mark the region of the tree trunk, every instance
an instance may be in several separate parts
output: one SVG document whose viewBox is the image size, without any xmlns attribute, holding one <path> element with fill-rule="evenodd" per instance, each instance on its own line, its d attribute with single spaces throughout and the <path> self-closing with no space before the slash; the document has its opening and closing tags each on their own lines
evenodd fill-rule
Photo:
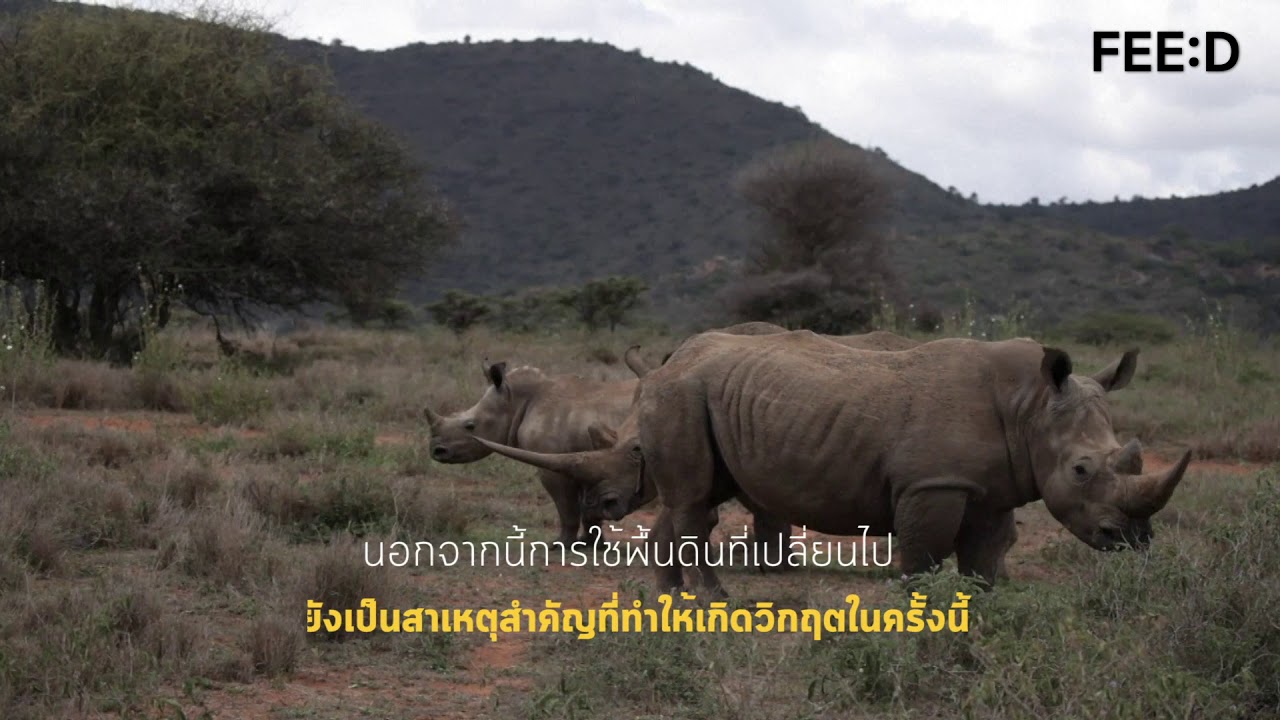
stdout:
<svg viewBox="0 0 1280 720">
<path fill-rule="evenodd" d="M 106 288 L 100 284 L 96 284 L 93 288 L 89 306 L 88 319 L 88 332 L 91 352 L 97 359 L 106 359 L 113 348 L 113 341 L 118 312 L 119 292 L 115 290 Z"/>
<path fill-rule="evenodd" d="M 156 308 L 152 318 L 155 325 L 155 330 L 163 330 L 167 325 L 171 316 L 171 304 L 167 297 L 156 303 Z"/>
<path fill-rule="evenodd" d="M 53 314 L 51 333 L 54 352 L 60 355 L 67 355 L 73 353 L 79 340 L 81 326 L 79 310 L 80 296 L 78 289 L 65 288 L 53 280 L 49 286 L 49 300 Z"/>
</svg>

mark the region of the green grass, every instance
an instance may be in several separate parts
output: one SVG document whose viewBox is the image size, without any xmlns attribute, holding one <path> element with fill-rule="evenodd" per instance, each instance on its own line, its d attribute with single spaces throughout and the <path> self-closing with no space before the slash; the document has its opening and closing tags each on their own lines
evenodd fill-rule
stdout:
<svg viewBox="0 0 1280 720">
<path fill-rule="evenodd" d="M 618 587 L 621 598 L 652 597 L 648 569 L 366 568 L 361 561 L 362 540 L 503 541 L 518 524 L 532 541 L 555 536 L 555 513 L 531 469 L 499 457 L 468 465 L 440 465 L 428 459 L 421 405 L 445 412 L 469 406 L 485 388 L 479 357 L 601 377 L 630 377 L 612 358 L 634 341 L 658 358 L 677 337 L 497 334 L 481 328 L 459 339 L 441 331 L 309 331 L 275 343 L 252 340 L 290 358 L 273 371 L 225 371 L 208 336 L 178 330 L 145 366 L 133 370 L 49 361 L 17 363 L 22 383 L 0 413 L 0 716 L 19 719 L 80 714 L 194 716 L 293 685 L 301 670 L 332 678 L 332 687 L 313 689 L 295 717 L 346 718 L 353 693 L 378 717 L 418 717 L 427 706 L 471 717 L 587 718 L 1104 717 L 1275 717 L 1280 711 L 1280 633 L 1270 612 L 1280 605 L 1280 494 L 1276 469 L 1246 475 L 1194 466 L 1167 509 L 1155 517 L 1156 540 L 1149 553 L 1098 554 L 1071 538 L 1021 553 L 1014 579 L 973 601 L 972 632 L 957 636 L 694 636 L 502 637 L 496 651 L 485 638 L 446 635 L 321 637 L 302 634 L 303 597 L 325 597 L 334 608 L 370 595 L 386 606 L 507 607 L 512 598 L 540 606 L 545 597 L 594 605 Z M 1136 380 L 1111 398 L 1118 435 L 1169 451 L 1190 445 L 1203 457 L 1275 461 L 1280 352 L 1219 322 L 1206 322 L 1165 343 L 1142 348 Z M 744 570 L 725 575 L 744 602 L 769 598 L 790 607 L 832 608 L 852 589 L 878 605 L 901 599 L 891 572 L 763 575 Z M 949 333 L 1028 334 L 1018 311 L 994 321 L 960 313 L 946 322 Z M 1096 346 L 1045 338 L 1073 353 L 1079 373 L 1100 369 L 1126 348 L 1125 342 Z M 118 410 L 155 423 L 157 431 L 76 425 Z M 33 410 L 63 406 L 77 392 L 81 411 L 47 427 L 26 417 Z M 924 580 L 932 597 L 955 589 L 953 571 Z M 191 401 L 189 410 L 154 411 L 166 396 Z"/>
<path fill-rule="evenodd" d="M 1280 474 L 1274 471 L 1250 479 L 1219 483 L 1215 496 L 1236 495 L 1241 502 L 1183 512 L 1199 515 L 1198 529 L 1162 527 L 1150 553 L 1098 554 L 1075 542 L 1050 548 L 1046 560 L 1060 581 L 1003 582 L 996 592 L 974 595 L 970 633 L 961 634 L 871 634 L 832 636 L 817 642 L 804 638 L 735 636 L 625 635 L 584 642 L 568 639 L 544 640 L 544 683 L 529 701 L 528 718 L 604 718 L 625 706 L 638 717 L 901 717 L 1036 718 L 1054 716 L 1135 718 L 1162 717 L 1273 717 L 1280 709 L 1280 633 L 1273 615 L 1280 598 L 1280 555 L 1273 550 L 1280 524 Z M 917 587 L 931 597 L 947 597 L 958 588 L 973 591 L 953 573 L 944 572 Z M 827 599 L 811 596 L 806 605 L 823 608 Z"/>
</svg>

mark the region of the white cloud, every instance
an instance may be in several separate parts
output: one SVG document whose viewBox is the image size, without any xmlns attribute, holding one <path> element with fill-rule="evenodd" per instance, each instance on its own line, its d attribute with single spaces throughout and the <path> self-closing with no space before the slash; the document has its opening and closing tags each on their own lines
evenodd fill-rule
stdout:
<svg viewBox="0 0 1280 720">
<path fill-rule="evenodd" d="M 688 61 L 729 84 L 768 99 L 799 106 L 811 119 L 854 143 L 879 146 L 910 169 L 988 201 L 1021 202 L 1030 197 L 1107 200 L 1114 196 L 1212 193 L 1270 179 L 1280 172 L 1280 139 L 1272 129 L 1280 111 L 1280 50 L 1268 34 L 1280 25 L 1280 5 L 1264 0 L 1173 0 L 1162 5 L 1098 0 L 1076 3 L 980 0 L 963 3 L 877 0 L 553 0 L 380 0 L 374 3 L 327 0 L 260 0 L 260 9 L 277 20 L 285 35 L 327 40 L 336 37 L 358 48 L 383 49 L 415 42 L 531 38 L 594 39 L 661 60 Z M 1093 30 L 1179 30 L 1202 37 L 1205 30 L 1228 30 L 1240 42 L 1240 61 L 1231 72 L 1122 73 L 1120 58 L 1108 57 L 1102 73 L 1092 72 Z M 1185 46 L 1183 59 L 1205 53 Z"/>
</svg>

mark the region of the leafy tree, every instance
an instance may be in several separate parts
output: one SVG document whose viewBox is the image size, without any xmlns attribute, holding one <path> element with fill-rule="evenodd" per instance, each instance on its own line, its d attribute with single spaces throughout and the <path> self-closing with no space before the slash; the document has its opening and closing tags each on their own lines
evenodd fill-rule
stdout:
<svg viewBox="0 0 1280 720">
<path fill-rule="evenodd" d="M 734 178 L 737 191 L 756 211 L 762 223 L 745 276 L 727 288 L 722 296 L 738 320 L 767 320 L 791 327 L 803 327 L 823 332 L 840 333 L 866 328 L 875 316 L 886 292 L 892 293 L 896 280 L 887 260 L 883 221 L 887 218 L 889 186 L 874 169 L 868 153 L 832 138 L 826 138 L 789 145 L 755 159 Z"/>
<path fill-rule="evenodd" d="M 164 327 L 175 303 L 203 314 L 230 313 L 245 321 L 262 308 L 289 310 L 320 302 L 377 306 L 376 300 L 393 296 L 399 283 L 421 270 L 435 249 L 455 236 L 457 225 L 444 201 L 422 183 L 422 170 L 397 138 L 341 101 L 324 69 L 293 61 L 255 18 L 203 10 L 193 19 L 135 11 L 55 6 L 12 19 L 0 39 L 0 214 L 0 252 L 8 278 L 41 282 L 55 311 L 53 341 L 59 352 L 118 353 L 141 324 Z"/>
<path fill-rule="evenodd" d="M 819 333 L 842 334 L 854 328 L 865 328 L 872 323 L 877 306 L 867 302 L 861 294 L 851 294 L 840 287 L 838 282 L 832 275 L 817 268 L 810 268 L 791 272 L 777 272 L 747 276 L 728 289 L 727 297 L 742 318 L 763 319 L 790 328 L 805 328 Z"/>
<path fill-rule="evenodd" d="M 607 323 L 611 332 L 615 331 L 617 325 L 625 319 L 626 315 L 641 304 L 643 295 L 648 289 L 647 284 L 639 278 L 627 276 L 611 276 L 605 279 L 590 281 L 580 288 L 566 292 L 562 297 L 562 302 L 575 310 L 580 320 L 590 329 L 594 330 Z"/>
<path fill-rule="evenodd" d="M 567 291 L 557 288 L 528 288 L 520 292 L 508 294 L 490 299 L 494 310 L 484 319 L 487 323 L 506 331 L 517 332 L 532 332 L 571 323 L 575 318 L 570 316 L 570 309 L 565 301 Z"/>
<path fill-rule="evenodd" d="M 763 155 L 746 166 L 734 180 L 738 193 L 760 213 L 764 229 L 756 245 L 754 264 L 759 271 L 793 271 L 819 264 L 833 254 L 859 251 L 863 260 L 883 264 L 884 244 L 880 225 L 887 217 L 888 186 L 873 168 L 865 152 L 830 137 L 796 143 Z"/>
<path fill-rule="evenodd" d="M 447 290 L 440 300 L 425 307 L 436 322 L 450 329 L 459 337 L 480 320 L 489 314 L 490 309 L 483 298 L 458 290 Z"/>
</svg>

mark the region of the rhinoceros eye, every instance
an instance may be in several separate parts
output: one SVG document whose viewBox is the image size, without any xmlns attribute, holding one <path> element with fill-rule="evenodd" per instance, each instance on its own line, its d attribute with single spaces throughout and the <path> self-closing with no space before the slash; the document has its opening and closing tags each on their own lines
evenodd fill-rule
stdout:
<svg viewBox="0 0 1280 720">
<path fill-rule="evenodd" d="M 468 431 L 475 430 L 476 424 L 474 420 L 469 420 L 464 423 L 464 429 Z"/>
<path fill-rule="evenodd" d="M 1084 479 L 1088 475 L 1088 471 L 1085 466 L 1080 464 L 1076 464 L 1073 469 L 1077 479 Z"/>
</svg>

